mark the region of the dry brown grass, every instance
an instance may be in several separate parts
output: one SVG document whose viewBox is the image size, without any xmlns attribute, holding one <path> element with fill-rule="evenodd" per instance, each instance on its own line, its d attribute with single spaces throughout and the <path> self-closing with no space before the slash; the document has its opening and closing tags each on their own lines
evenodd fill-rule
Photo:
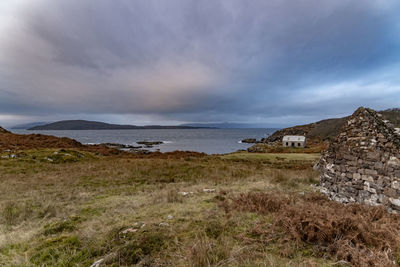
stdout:
<svg viewBox="0 0 400 267">
<path fill-rule="evenodd" d="M 276 242 L 280 247 L 280 253 L 287 258 L 300 249 L 312 246 L 312 254 L 317 257 L 324 257 L 328 256 L 337 261 L 343 261 L 355 266 L 391 266 L 400 263 L 400 215 L 389 214 L 383 207 L 372 207 L 358 204 L 346 205 L 330 201 L 320 194 L 308 194 L 303 197 L 290 195 L 286 196 L 264 193 L 249 193 L 230 197 L 230 201 L 226 200 L 220 205 L 229 213 L 237 211 L 250 211 L 265 215 L 270 215 L 272 219 L 271 223 L 260 222 L 242 238 L 250 243 L 259 242 L 266 245 Z"/>
<path fill-rule="evenodd" d="M 311 190 L 309 182 L 315 182 L 317 175 L 312 171 L 310 161 L 304 160 L 305 168 L 284 170 L 285 166 L 292 164 L 300 165 L 301 161 L 280 160 L 266 161 L 261 156 L 242 160 L 211 156 L 188 152 L 180 152 L 138 157 L 104 157 L 81 151 L 82 157 L 77 157 L 77 161 L 58 161 L 50 162 L 41 159 L 54 156 L 54 149 L 24 151 L 25 156 L 15 159 L 0 159 L 0 181 L 3 189 L 0 198 L 0 265 L 24 266 L 35 265 L 43 266 L 88 265 L 103 257 L 109 265 L 122 263 L 128 265 L 136 263 L 154 266 L 186 266 L 191 265 L 206 266 L 210 265 L 223 266 L 252 266 L 275 262 L 276 266 L 307 261 L 320 263 L 325 261 L 312 258 L 289 259 L 270 251 L 254 251 L 252 246 L 236 238 L 240 233 L 248 231 L 253 227 L 255 219 L 243 213 L 235 217 L 226 216 L 217 206 L 218 191 L 237 192 L 259 191 L 267 192 L 272 190 L 297 193 Z M 118 234 L 127 229 L 132 229 L 126 237 Z M 148 247 L 149 239 L 157 243 Z M 194 192 L 184 197 L 181 192 Z M 66 153 L 75 154 L 70 148 Z M 215 189 L 206 192 L 202 189 Z M 142 229 L 137 225 L 145 225 Z"/>
</svg>

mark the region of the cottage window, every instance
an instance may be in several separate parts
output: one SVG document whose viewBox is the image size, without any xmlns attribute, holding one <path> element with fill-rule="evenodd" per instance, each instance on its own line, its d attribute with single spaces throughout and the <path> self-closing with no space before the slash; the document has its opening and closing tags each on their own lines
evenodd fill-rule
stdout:
<svg viewBox="0 0 400 267">
<path fill-rule="evenodd" d="M 286 144 L 287 147 L 289 145 L 287 141 Z"/>
<path fill-rule="evenodd" d="M 301 143 L 298 143 L 298 147 L 302 146 L 301 145 Z"/>
</svg>

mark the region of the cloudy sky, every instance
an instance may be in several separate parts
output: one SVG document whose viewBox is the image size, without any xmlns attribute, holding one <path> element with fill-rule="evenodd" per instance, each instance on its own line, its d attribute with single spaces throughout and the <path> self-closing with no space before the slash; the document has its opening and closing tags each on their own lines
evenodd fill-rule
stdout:
<svg viewBox="0 0 400 267">
<path fill-rule="evenodd" d="M 383 109 L 400 106 L 400 1 L 393 0 L 170 0 L 0 0 L 0 125 L 8 126 L 17 123 L 36 121 L 51 121 L 63 119 L 92 119 L 118 123 L 145 124 L 175 124 L 187 122 L 248 122 L 269 125 L 292 125 L 349 114 L 359 106 Z"/>
</svg>

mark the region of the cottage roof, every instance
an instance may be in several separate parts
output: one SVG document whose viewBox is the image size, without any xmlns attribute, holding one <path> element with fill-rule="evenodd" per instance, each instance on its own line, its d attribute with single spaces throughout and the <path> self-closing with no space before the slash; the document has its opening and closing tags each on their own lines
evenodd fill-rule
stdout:
<svg viewBox="0 0 400 267">
<path fill-rule="evenodd" d="M 305 142 L 306 138 L 305 136 L 296 136 L 288 135 L 283 137 L 283 141 L 288 142 L 297 142 L 295 141 Z"/>
</svg>

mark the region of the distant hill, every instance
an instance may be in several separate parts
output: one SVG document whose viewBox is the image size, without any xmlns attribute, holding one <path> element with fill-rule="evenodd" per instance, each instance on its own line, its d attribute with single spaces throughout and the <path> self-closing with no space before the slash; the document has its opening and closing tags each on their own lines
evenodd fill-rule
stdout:
<svg viewBox="0 0 400 267">
<path fill-rule="evenodd" d="M 400 127 L 400 108 L 392 108 L 394 109 L 389 109 L 382 111 L 378 112 L 381 114 L 382 114 L 384 119 L 388 120 L 396 127 Z"/>
<path fill-rule="evenodd" d="M 332 119 L 323 120 L 318 122 L 305 125 L 301 125 L 287 128 L 283 129 L 277 131 L 267 138 L 262 141 L 267 142 L 281 142 L 283 136 L 288 135 L 303 135 L 307 137 L 307 141 L 310 145 L 310 143 L 318 143 L 322 141 L 329 140 L 335 137 L 339 132 L 342 127 L 346 121 L 348 117 Z"/>
<path fill-rule="evenodd" d="M 328 119 L 309 124 L 296 126 L 283 129 L 277 131 L 267 138 L 263 139 L 264 142 L 281 142 L 283 136 L 288 135 L 306 135 L 309 144 L 318 143 L 322 141 L 328 141 L 332 139 L 338 135 L 342 127 L 349 117 L 340 118 Z M 378 112 L 382 114 L 383 118 L 390 121 L 394 126 L 400 127 L 400 109 L 396 108 L 397 109 L 390 109 Z"/>
<path fill-rule="evenodd" d="M 187 129 L 204 128 L 202 127 L 178 126 L 166 126 L 154 125 L 144 126 L 126 125 L 110 124 L 102 122 L 81 120 L 67 120 L 63 121 L 60 121 L 43 125 L 32 127 L 27 130 L 113 130 L 136 129 Z"/>
<path fill-rule="evenodd" d="M 48 122 L 35 122 L 31 123 L 21 124 L 10 127 L 10 129 L 27 129 L 38 126 L 40 126 L 50 123 Z"/>
<path fill-rule="evenodd" d="M 266 127 L 266 125 L 264 124 L 260 124 L 240 123 L 235 123 L 226 122 L 222 123 L 193 123 L 183 124 L 180 126 L 198 127 L 205 128 L 209 128 L 228 129 L 234 129 L 253 128 L 280 128 L 278 127 Z"/>
</svg>

